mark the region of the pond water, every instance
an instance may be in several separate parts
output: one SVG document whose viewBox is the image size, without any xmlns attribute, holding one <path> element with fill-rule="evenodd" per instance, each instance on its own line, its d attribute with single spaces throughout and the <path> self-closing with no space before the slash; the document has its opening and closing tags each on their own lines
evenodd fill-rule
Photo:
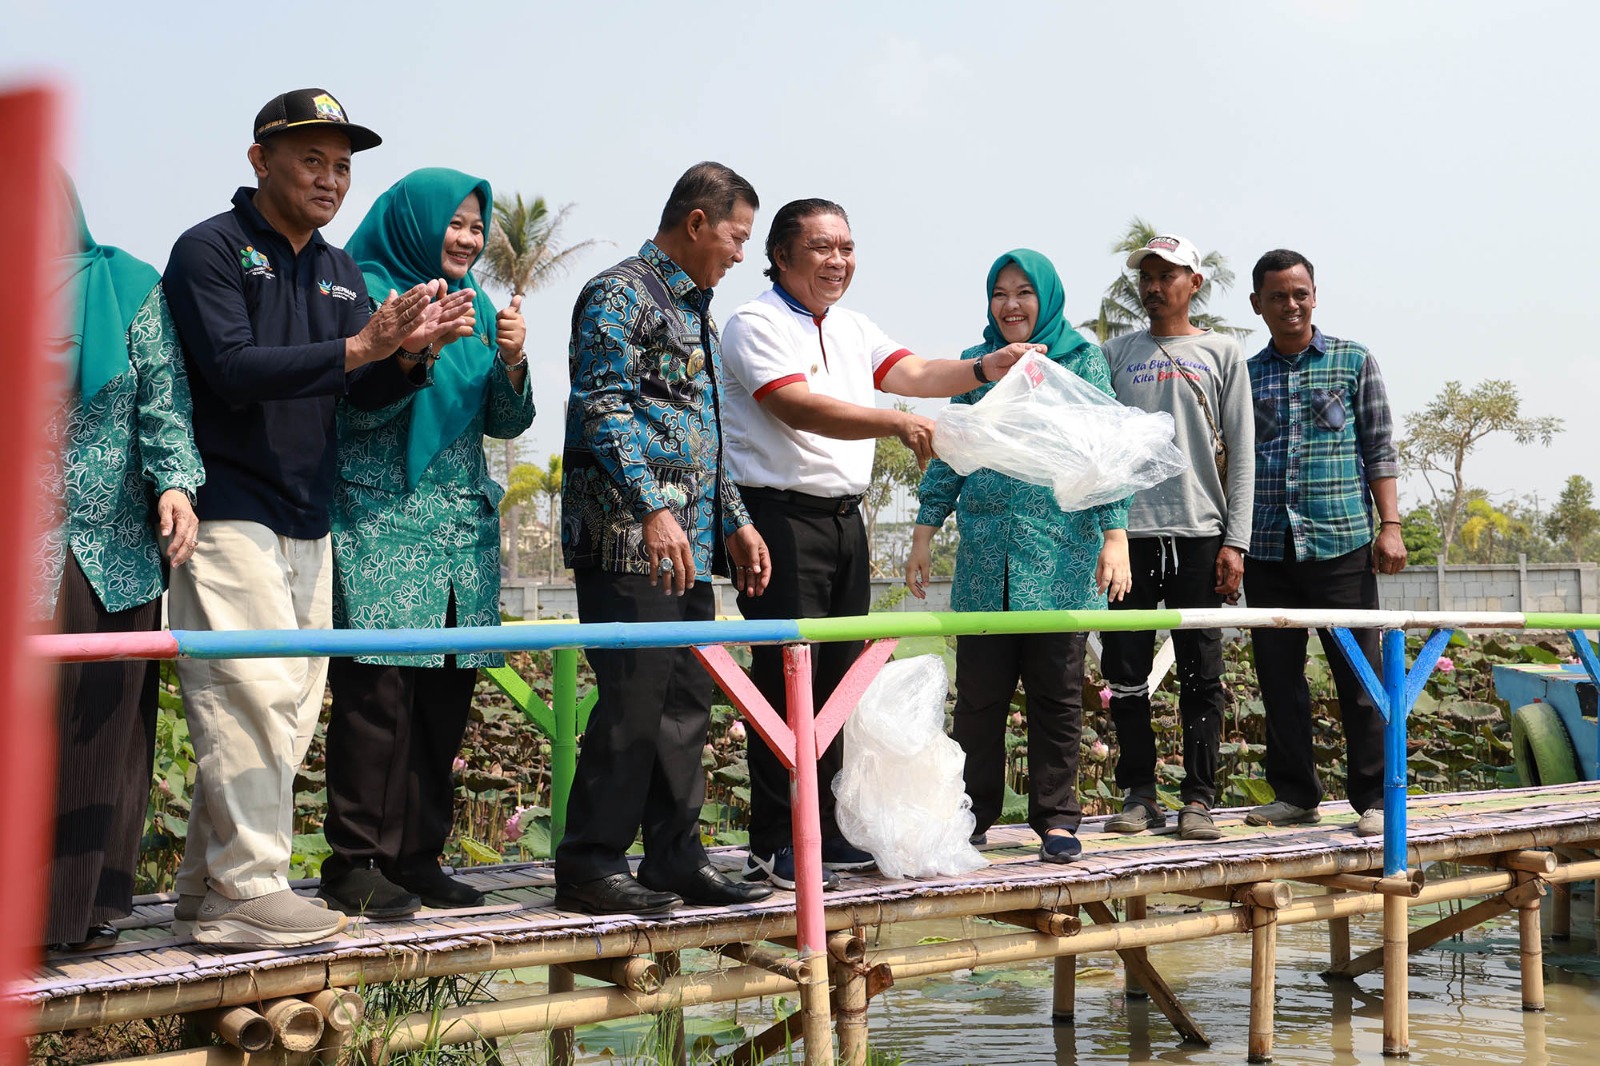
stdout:
<svg viewBox="0 0 1600 1066">
<path fill-rule="evenodd" d="M 914 1066 L 973 1066 L 993 1064 L 1241 1066 L 1247 1059 L 1250 937 L 1232 935 L 1150 948 L 1150 958 L 1212 1040 L 1210 1047 L 1183 1044 L 1168 1021 L 1148 1000 L 1124 993 L 1122 967 L 1114 953 L 1079 957 L 1075 1026 L 1051 1026 L 1051 962 L 907 980 L 874 999 L 868 1012 L 872 1047 L 889 1061 Z M 1600 1060 L 1600 976 L 1591 895 L 1587 888 L 1574 896 L 1572 940 L 1545 943 L 1546 1012 L 1522 1012 L 1515 918 L 1501 919 L 1413 957 L 1410 975 L 1411 1064 L 1592 1066 Z M 1326 925 L 1304 924 L 1279 929 L 1273 1061 L 1294 1066 L 1344 1066 L 1393 1062 L 1382 1057 L 1382 975 L 1377 971 L 1353 981 L 1328 981 L 1319 975 L 1328 963 Z M 579 1030 L 580 1062 L 647 1064 L 656 1060 L 629 1037 L 645 1028 L 637 1021 Z M 753 1033 L 772 1018 L 775 1004 L 766 1000 L 690 1011 L 690 1037 L 701 1032 L 703 1049 L 737 1022 Z M 992 923 L 965 920 L 910 923 L 868 932 L 872 946 L 914 943 L 930 937 L 959 938 L 1004 932 Z M 1380 918 L 1371 915 L 1351 920 L 1352 953 L 1358 954 L 1381 943 Z M 542 1038 L 527 1037 L 512 1045 L 521 1053 L 507 1058 L 531 1065 L 547 1058 Z M 1185 905 L 1177 898 L 1153 897 L 1149 913 L 1178 912 Z M 1413 924 L 1424 924 L 1446 913 L 1443 905 L 1412 909 Z M 800 1063 L 799 1049 L 772 1062 Z M 710 1060 L 704 1049 L 689 1061 Z"/>
</svg>

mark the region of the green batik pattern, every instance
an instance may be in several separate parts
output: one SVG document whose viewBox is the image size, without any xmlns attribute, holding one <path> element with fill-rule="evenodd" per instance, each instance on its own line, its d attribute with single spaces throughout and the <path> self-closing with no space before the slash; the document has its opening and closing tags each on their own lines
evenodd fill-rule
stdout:
<svg viewBox="0 0 1600 1066">
<path fill-rule="evenodd" d="M 355 629 L 443 628 L 452 591 L 456 602 L 455 626 L 490 626 L 499 624 L 500 503 L 505 491 L 488 473 L 482 438 L 515 438 L 528 428 L 535 414 L 528 377 L 520 390 L 513 390 L 503 365 L 496 359 L 488 376 L 483 404 L 466 429 L 431 462 L 414 489 L 405 491 L 410 396 L 377 411 L 364 411 L 341 401 L 338 410 L 340 476 L 331 503 L 332 539 L 335 559 L 334 626 Z M 359 656 L 359 661 L 387 665 L 444 666 L 444 655 Z M 503 664 L 503 655 L 486 653 L 456 657 L 460 668 L 493 667 Z"/>
<path fill-rule="evenodd" d="M 36 554 L 35 613 L 42 618 L 52 617 L 69 548 L 108 613 L 131 609 L 161 597 L 166 580 L 157 535 L 156 498 L 172 487 L 194 492 L 205 482 L 203 463 L 193 443 L 191 399 L 181 349 L 159 285 L 146 298 L 128 329 L 129 370 L 110 381 L 84 406 L 75 394 L 67 397 L 48 422 L 50 449 L 62 459 L 44 475 L 44 495 L 55 519 Z"/>
</svg>

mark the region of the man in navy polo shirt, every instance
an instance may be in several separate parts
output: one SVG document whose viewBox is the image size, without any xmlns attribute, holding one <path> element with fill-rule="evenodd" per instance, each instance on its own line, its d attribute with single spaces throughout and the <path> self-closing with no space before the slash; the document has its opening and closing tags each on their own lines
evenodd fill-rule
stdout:
<svg viewBox="0 0 1600 1066">
<path fill-rule="evenodd" d="M 434 342 L 456 327 L 473 294 L 468 290 L 442 299 L 443 281 L 392 295 L 370 316 L 364 279 L 353 259 L 325 242 L 318 230 L 333 219 L 349 186 L 352 153 L 381 144 L 376 133 L 350 123 L 337 100 L 318 88 L 279 95 L 257 114 L 249 156 L 259 187 L 238 189 L 231 210 L 190 228 L 174 245 L 162 283 L 184 346 L 193 395 L 195 439 L 209 475 L 195 506 L 201 523 L 192 564 L 175 573 L 169 601 L 170 625 L 179 630 L 331 628 L 331 563 L 328 506 L 335 475 L 334 408 L 341 395 L 364 407 L 381 406 L 428 382 L 424 358 Z M 184 660 L 178 667 L 198 768 L 174 927 L 206 943 L 283 947 L 319 940 L 343 928 L 344 916 L 302 899 L 288 889 L 293 781 L 322 705 L 327 659 Z"/>
</svg>

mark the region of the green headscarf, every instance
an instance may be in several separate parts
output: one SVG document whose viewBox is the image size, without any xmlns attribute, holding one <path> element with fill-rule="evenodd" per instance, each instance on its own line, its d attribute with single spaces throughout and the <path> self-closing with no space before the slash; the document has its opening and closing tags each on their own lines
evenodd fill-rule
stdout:
<svg viewBox="0 0 1600 1066">
<path fill-rule="evenodd" d="M 77 389 L 81 405 L 88 407 L 98 391 L 130 369 L 128 332 L 136 315 L 161 278 L 155 268 L 120 249 L 95 243 L 88 229 L 73 181 L 62 173 L 62 191 L 76 224 L 76 248 L 56 258 L 58 293 L 64 302 L 64 335 L 54 341 L 72 386 Z"/>
<path fill-rule="evenodd" d="M 1059 361 L 1076 348 L 1086 343 L 1086 339 L 1067 323 L 1064 316 L 1064 292 L 1058 273 L 1049 259 L 1035 250 L 1018 248 L 1006 253 L 994 261 L 987 278 L 986 298 L 991 297 L 999 274 L 1006 265 L 1015 263 L 1029 279 L 1036 291 L 1041 307 L 1029 342 L 1046 345 L 1050 359 Z M 984 338 L 995 350 L 1007 344 L 991 311 L 988 316 L 989 323 L 984 332 Z"/>
<path fill-rule="evenodd" d="M 392 290 L 402 293 L 416 285 L 443 276 L 441 259 L 444 240 L 455 210 L 470 193 L 478 194 L 486 235 L 489 231 L 493 200 L 489 182 L 448 168 L 424 168 L 412 172 L 379 196 L 345 247 L 363 271 L 371 299 L 380 305 Z M 495 353 L 495 308 L 470 271 L 462 280 L 448 283 L 452 292 L 464 287 L 475 290 L 476 333 L 444 345 L 434 366 L 432 386 L 417 393 L 412 401 L 407 451 L 407 488 L 414 488 L 431 462 L 465 430 L 481 407 Z"/>
</svg>

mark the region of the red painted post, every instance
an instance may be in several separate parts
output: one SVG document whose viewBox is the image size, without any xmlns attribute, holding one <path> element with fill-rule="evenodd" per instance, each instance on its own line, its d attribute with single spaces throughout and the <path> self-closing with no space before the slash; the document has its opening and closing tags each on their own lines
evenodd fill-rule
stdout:
<svg viewBox="0 0 1600 1066">
<path fill-rule="evenodd" d="M 25 640 L 33 628 L 29 613 L 34 550 L 44 524 L 38 479 L 45 457 L 44 421 L 60 386 L 58 370 L 46 356 L 50 317 L 54 312 L 50 289 L 52 246 L 57 234 L 57 196 L 52 195 L 56 99 L 49 89 L 31 88 L 0 95 L 0 144 L 5 145 L 6 162 L 0 168 L 0 216 L 8 220 L 0 230 L 0 291 L 6 294 L 9 321 L 0 334 L 0 367 L 5 367 L 6 387 L 0 391 L 0 444 L 7 459 L 0 466 L 0 497 L 14 505 L 7 521 L 0 523 L 0 854 L 5 856 L 8 875 L 0 879 L 0 1064 L 26 1061 L 24 1037 L 30 1030 L 30 1009 L 5 992 L 38 965 L 43 927 L 55 761 L 49 667 L 26 652 Z"/>
</svg>

